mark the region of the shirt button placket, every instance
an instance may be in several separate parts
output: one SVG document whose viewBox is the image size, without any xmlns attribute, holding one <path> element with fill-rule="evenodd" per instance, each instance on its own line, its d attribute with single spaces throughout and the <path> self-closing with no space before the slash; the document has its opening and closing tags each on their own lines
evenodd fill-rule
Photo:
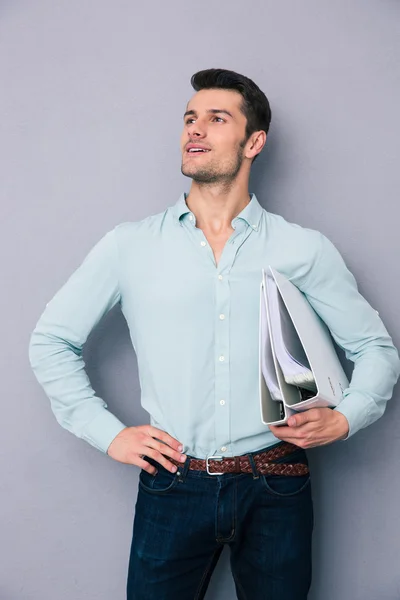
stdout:
<svg viewBox="0 0 400 600">
<path fill-rule="evenodd" d="M 230 311 L 231 293 L 229 279 L 229 274 L 236 252 L 236 246 L 232 244 L 227 244 L 224 249 L 215 279 L 216 292 L 215 315 L 215 351 L 216 367 L 215 390 L 215 415 L 216 447 L 223 453 L 229 453 L 231 439 L 230 422 L 231 418 L 230 411 L 230 358 L 229 354 L 230 342 Z"/>
<path fill-rule="evenodd" d="M 230 379 L 229 348 L 229 319 L 230 289 L 227 276 L 219 274 L 216 279 L 215 330 L 216 330 L 215 341 L 216 370 L 215 387 L 215 416 L 216 446 L 220 448 L 225 447 L 230 439 L 230 429 L 229 398 Z"/>
</svg>

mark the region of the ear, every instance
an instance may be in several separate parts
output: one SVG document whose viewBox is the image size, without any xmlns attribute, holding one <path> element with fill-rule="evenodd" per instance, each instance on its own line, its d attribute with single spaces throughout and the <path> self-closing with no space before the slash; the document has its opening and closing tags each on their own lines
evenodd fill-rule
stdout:
<svg viewBox="0 0 400 600">
<path fill-rule="evenodd" d="M 267 135 L 265 131 L 261 130 L 253 133 L 250 137 L 247 143 L 248 147 L 246 153 L 246 157 L 251 159 L 261 152 L 266 142 Z"/>
</svg>

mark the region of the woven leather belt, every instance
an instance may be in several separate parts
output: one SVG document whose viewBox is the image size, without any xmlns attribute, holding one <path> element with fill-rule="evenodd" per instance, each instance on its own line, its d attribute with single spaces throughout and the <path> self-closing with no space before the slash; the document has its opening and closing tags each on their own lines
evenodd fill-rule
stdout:
<svg viewBox="0 0 400 600">
<path fill-rule="evenodd" d="M 284 463 L 274 463 L 274 461 L 289 455 L 299 450 L 299 447 L 289 443 L 285 442 L 267 451 L 259 453 L 252 454 L 256 469 L 259 474 L 266 475 L 274 474 L 277 475 L 300 476 L 309 473 L 309 469 L 307 464 L 298 463 L 294 464 Z M 252 473 L 253 471 L 248 454 L 234 457 L 222 457 L 210 456 L 205 459 L 198 459 L 190 456 L 189 470 L 196 470 L 207 471 L 210 475 L 214 475 L 226 473 Z M 179 467 L 184 465 L 169 457 L 167 459 Z"/>
</svg>

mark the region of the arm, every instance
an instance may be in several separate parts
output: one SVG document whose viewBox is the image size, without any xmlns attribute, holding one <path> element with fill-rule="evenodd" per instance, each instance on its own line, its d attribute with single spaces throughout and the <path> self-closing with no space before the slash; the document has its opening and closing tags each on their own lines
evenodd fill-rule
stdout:
<svg viewBox="0 0 400 600">
<path fill-rule="evenodd" d="M 384 413 L 387 402 L 392 396 L 394 386 L 400 374 L 400 361 L 398 351 L 378 314 L 358 291 L 356 280 L 345 264 L 338 250 L 323 234 L 319 234 L 320 238 L 319 250 L 314 260 L 299 286 L 312 306 L 329 328 L 335 341 L 345 352 L 347 358 L 354 362 L 354 368 L 349 387 L 344 390 L 342 402 L 334 409 L 314 409 L 290 418 L 288 427 L 272 428 L 273 433 L 281 438 L 296 435 L 304 447 L 308 447 L 329 443 L 338 439 L 347 439 L 359 430 L 373 423 Z M 302 438 L 301 433 L 307 436 L 307 442 Z"/>
<path fill-rule="evenodd" d="M 31 335 L 29 346 L 29 361 L 36 377 L 50 400 L 52 411 L 60 425 L 105 453 L 111 442 L 126 426 L 107 410 L 106 402 L 96 395 L 85 370 L 85 366 L 82 356 L 82 349 L 90 332 L 100 320 L 120 299 L 117 250 L 115 229 L 105 234 L 92 248 L 82 263 L 61 288 L 47 305 Z"/>
</svg>

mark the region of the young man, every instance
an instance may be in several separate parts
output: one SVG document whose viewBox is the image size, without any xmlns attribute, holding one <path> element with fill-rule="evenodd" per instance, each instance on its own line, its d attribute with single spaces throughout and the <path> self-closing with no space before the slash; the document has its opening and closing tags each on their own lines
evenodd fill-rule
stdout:
<svg viewBox="0 0 400 600">
<path fill-rule="evenodd" d="M 31 366 L 50 399 L 56 419 L 64 427 L 118 461 L 141 467 L 127 586 L 127 600 L 193 600 L 203 598 L 224 543 L 230 546 L 231 565 L 238 598 L 245 600 L 306 600 L 311 580 L 311 543 L 313 520 L 310 480 L 305 449 L 342 440 L 381 417 L 400 373 L 400 357 L 378 314 L 358 292 L 356 281 L 333 244 L 318 231 L 299 226 L 263 209 L 248 188 L 251 165 L 265 145 L 270 121 L 270 108 L 266 96 L 250 79 L 229 70 L 210 69 L 196 73 L 191 80 L 195 92 L 186 108 L 181 142 L 182 173 L 192 179 L 191 190 L 163 212 L 136 222 L 121 223 L 104 235 L 46 307 L 33 332 L 29 350 Z M 313 409 L 290 418 L 288 426 L 267 428 L 260 420 L 258 388 L 258 324 L 261 269 L 271 264 L 302 290 L 355 366 L 351 382 L 338 409 Z M 107 404 L 95 394 L 85 371 L 81 350 L 91 330 L 117 302 L 121 305 L 137 355 L 143 407 L 150 413 L 151 425 L 128 427 L 107 410 Z"/>
</svg>

